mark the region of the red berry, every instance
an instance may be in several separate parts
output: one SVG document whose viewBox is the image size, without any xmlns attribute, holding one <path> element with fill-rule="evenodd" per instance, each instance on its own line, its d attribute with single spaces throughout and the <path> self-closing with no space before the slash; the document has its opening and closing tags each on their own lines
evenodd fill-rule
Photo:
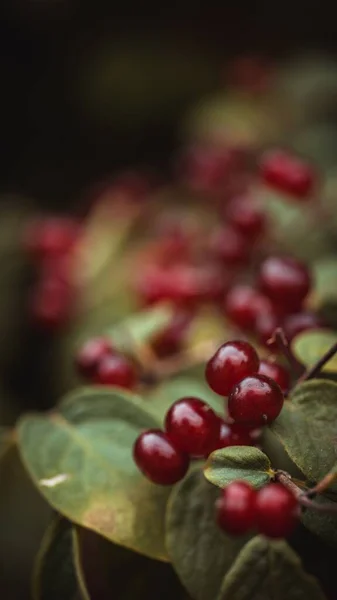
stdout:
<svg viewBox="0 0 337 600">
<path fill-rule="evenodd" d="M 301 306 L 311 287 L 311 280 L 309 272 L 305 264 L 295 258 L 289 257 L 270 256 L 260 265 L 259 280 L 259 284 L 263 293 L 276 303 L 288 309 L 288 311 L 297 311 Z"/>
<path fill-rule="evenodd" d="M 54 258 L 65 254 L 71 250 L 75 244 L 78 238 L 79 228 L 77 223 L 72 219 L 64 217 L 54 217 L 37 220 L 29 224 L 25 234 L 25 245 L 28 251 L 37 259 Z"/>
<path fill-rule="evenodd" d="M 182 451 L 196 457 L 206 455 L 212 446 L 213 442 L 218 436 L 220 427 L 220 423 L 219 419 L 213 410 L 204 402 L 198 398 L 190 397 L 185 397 L 174 403 L 166 414 L 165 423 L 165 429 L 173 443 Z"/>
<path fill-rule="evenodd" d="M 234 267 L 244 265 L 249 260 L 249 248 L 245 237 L 238 231 L 231 227 L 226 227 L 220 228 L 213 233 L 210 240 L 210 250 L 212 255 L 227 266 Z"/>
<path fill-rule="evenodd" d="M 56 330 L 68 324 L 73 314 L 74 304 L 74 293 L 73 288 L 57 278 L 49 277 L 41 280 L 34 291 L 31 302 L 31 313 L 33 319 L 39 327 L 48 330 Z"/>
<path fill-rule="evenodd" d="M 293 338 L 303 331 L 320 328 L 324 325 L 322 320 L 318 316 L 313 313 L 307 312 L 300 312 L 286 317 L 283 322 L 283 329 L 288 341 L 292 341 Z"/>
<path fill-rule="evenodd" d="M 97 366 L 94 376 L 94 383 L 101 385 L 107 385 L 130 389 L 134 388 L 137 382 L 137 375 L 135 367 L 127 358 L 122 355 L 116 354 L 107 354 L 102 357 Z"/>
<path fill-rule="evenodd" d="M 174 314 L 171 322 L 166 329 L 158 334 L 152 341 L 151 345 L 157 356 L 161 358 L 170 356 L 182 350 L 185 338 L 194 315 L 190 311 L 178 310 Z"/>
<path fill-rule="evenodd" d="M 316 174 L 311 165 L 302 160 L 298 157 L 281 150 L 273 150 L 264 154 L 261 160 L 260 167 L 260 171 L 261 177 L 264 183 L 282 193 L 288 194 L 298 199 L 305 199 L 311 196 L 316 186 L 317 180 Z"/>
<path fill-rule="evenodd" d="M 277 314 L 271 310 L 266 310 L 268 311 L 262 312 L 257 316 L 255 324 L 254 331 L 260 343 L 275 351 L 279 350 L 276 344 L 271 342 L 276 329 L 281 325 L 281 321 Z"/>
<path fill-rule="evenodd" d="M 226 423 L 223 419 L 220 419 L 220 429 L 218 438 L 214 440 L 214 442 L 210 449 L 209 453 L 222 448 L 233 446 L 242 446 L 240 445 L 248 446 L 253 445 L 253 440 L 249 429 L 237 424 L 230 424 Z M 209 455 L 207 453 L 206 457 Z"/>
<path fill-rule="evenodd" d="M 99 364 L 105 356 L 109 356 L 113 350 L 111 343 L 108 339 L 102 337 L 99 337 L 88 340 L 81 348 L 76 357 L 75 363 L 78 371 L 83 377 L 92 378 Z"/>
<path fill-rule="evenodd" d="M 284 400 L 282 392 L 277 383 L 268 377 L 263 375 L 255 375 L 244 379 L 234 387 L 229 396 L 228 401 L 228 411 L 231 418 L 238 422 L 246 422 L 257 426 L 269 423 L 276 419 L 282 409 Z"/>
<path fill-rule="evenodd" d="M 261 533 L 272 538 L 280 538 L 285 537 L 291 534 L 298 521 L 299 513 L 299 507 L 297 499 L 289 489 L 278 483 L 272 483 L 267 485 L 258 492 L 256 502 L 256 519 L 258 528 Z"/>
<path fill-rule="evenodd" d="M 207 382 L 213 391 L 222 396 L 228 396 L 233 386 L 239 382 L 244 378 L 258 372 L 259 364 L 259 358 L 254 348 L 248 343 L 244 341 L 232 341 L 224 344 L 218 349 L 212 358 L 207 362 L 205 375 Z"/>
<path fill-rule="evenodd" d="M 258 374 L 267 376 L 275 381 L 280 387 L 283 393 L 285 393 L 289 390 L 290 384 L 290 376 L 288 371 L 281 365 L 271 361 L 265 360 L 261 360 L 258 372 Z"/>
<path fill-rule="evenodd" d="M 226 297 L 224 307 L 225 314 L 229 320 L 243 330 L 253 330 L 258 316 L 263 313 L 270 311 L 271 304 L 269 300 L 258 291 L 247 285 L 236 285 L 229 291 Z"/>
<path fill-rule="evenodd" d="M 176 448 L 171 439 L 162 431 L 158 429 L 154 429 L 143 432 L 137 439 L 134 445 L 133 454 L 135 462 L 142 473 L 154 483 L 162 485 L 171 485 L 177 482 L 183 478 L 187 472 L 189 465 L 189 459 L 187 455 Z"/>
<path fill-rule="evenodd" d="M 242 197 L 234 198 L 229 205 L 226 212 L 226 216 L 229 223 L 243 235 L 251 241 L 255 240 L 264 232 L 266 224 L 266 218 L 264 213 L 256 204 L 253 199 L 243 195 Z"/>
<path fill-rule="evenodd" d="M 255 525 L 256 517 L 256 501 L 257 493 L 246 481 L 234 481 L 225 488 L 216 503 L 216 510 L 217 522 L 220 528 L 231 535 L 241 535 L 247 532 Z"/>
</svg>

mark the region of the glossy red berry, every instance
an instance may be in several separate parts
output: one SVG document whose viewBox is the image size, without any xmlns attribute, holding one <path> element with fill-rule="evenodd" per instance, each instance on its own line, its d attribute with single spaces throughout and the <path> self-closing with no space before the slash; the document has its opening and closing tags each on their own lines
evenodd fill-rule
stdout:
<svg viewBox="0 0 337 600">
<path fill-rule="evenodd" d="M 137 382 L 137 372 L 132 362 L 121 354 L 107 354 L 102 357 L 97 366 L 94 376 L 94 383 L 101 385 L 106 385 L 115 386 L 128 389 L 133 389 Z"/>
<path fill-rule="evenodd" d="M 227 486 L 222 492 L 216 503 L 216 516 L 219 527 L 231 535 L 241 535 L 247 532 L 254 527 L 256 519 L 256 499 L 257 493 L 246 481 L 234 481 Z"/>
<path fill-rule="evenodd" d="M 250 429 L 238 424 L 229 424 L 224 420 L 220 418 L 220 429 L 218 438 L 214 440 L 212 447 L 210 448 L 210 452 L 223 448 L 233 446 L 250 446 L 254 444 Z"/>
<path fill-rule="evenodd" d="M 258 372 L 258 374 L 267 376 L 275 381 L 280 387 L 283 393 L 288 392 L 290 385 L 290 377 L 289 373 L 286 368 L 279 364 L 268 360 L 261 360 Z"/>
<path fill-rule="evenodd" d="M 179 400 L 172 405 L 167 414 L 165 420 L 165 429 L 170 438 L 177 447 L 182 451 L 196 457 L 206 455 L 213 444 L 213 440 L 218 437 L 220 428 L 220 423 L 219 419 L 213 410 L 206 403 L 199 399 L 194 397 L 186 397 Z"/>
<path fill-rule="evenodd" d="M 91 378 L 94 376 L 98 366 L 104 357 L 112 354 L 113 350 L 112 344 L 107 338 L 101 337 L 97 337 L 88 340 L 80 349 L 75 360 L 76 368 L 81 375 L 86 378 Z"/>
<path fill-rule="evenodd" d="M 213 391 L 222 396 L 228 396 L 234 385 L 246 377 L 254 374 L 258 372 L 259 364 L 259 358 L 254 348 L 248 343 L 244 341 L 232 341 L 224 344 L 219 348 L 211 359 L 207 362 L 205 374 L 207 382 Z"/>
<path fill-rule="evenodd" d="M 307 312 L 301 312 L 285 317 L 283 324 L 283 329 L 287 339 L 290 341 L 294 338 L 300 333 L 307 330 L 316 329 L 324 326 L 323 320 L 313 313 Z"/>
<path fill-rule="evenodd" d="M 273 150 L 263 154 L 260 164 L 260 170 L 261 178 L 264 183 L 282 193 L 288 194 L 299 200 L 304 200 L 312 195 L 317 183 L 317 176 L 312 166 L 298 157 L 281 150 Z"/>
<path fill-rule="evenodd" d="M 224 226 L 213 232 L 210 241 L 210 251 L 213 256 L 222 263 L 230 267 L 237 267 L 246 264 L 249 259 L 249 247 L 246 239 L 243 234 L 232 227 Z"/>
<path fill-rule="evenodd" d="M 266 217 L 264 212 L 257 205 L 254 201 L 254 199 L 247 196 L 242 196 L 233 199 L 227 208 L 226 214 L 227 220 L 230 224 L 234 228 L 244 235 L 246 240 L 254 241 L 262 235 L 266 226 Z"/>
<path fill-rule="evenodd" d="M 236 285 L 231 288 L 226 297 L 224 305 L 224 311 L 227 318 L 237 326 L 243 330 L 249 331 L 254 330 L 256 321 L 259 315 L 270 311 L 271 304 L 268 298 L 253 288 L 247 285 Z"/>
<path fill-rule="evenodd" d="M 54 258 L 65 254 L 71 250 L 77 241 L 79 232 L 79 227 L 77 222 L 72 219 L 64 217 L 50 217 L 52 218 L 39 219 L 29 224 L 25 232 L 24 243 L 27 250 L 32 256 L 38 259 Z"/>
<path fill-rule="evenodd" d="M 246 422 L 257 426 L 269 423 L 276 419 L 280 412 L 283 406 L 284 398 L 281 390 L 279 386 L 275 381 L 264 375 L 256 375 L 245 378 L 233 388 L 228 398 L 228 411 L 230 416 L 236 422 Z"/>
<path fill-rule="evenodd" d="M 34 291 L 31 300 L 31 313 L 33 320 L 39 327 L 48 331 L 57 330 L 67 325 L 74 313 L 74 291 L 71 286 L 57 278 L 53 277 L 48 277 L 41 280 Z"/>
<path fill-rule="evenodd" d="M 184 477 L 187 472 L 189 465 L 189 457 L 184 453 L 177 449 L 170 438 L 162 431 L 158 429 L 154 429 L 146 431 L 139 436 L 134 444 L 133 453 L 135 463 L 143 474 L 154 483 L 162 485 L 171 485 L 176 483 Z"/>
<path fill-rule="evenodd" d="M 256 500 L 256 519 L 258 528 L 261 533 L 271 538 L 281 538 L 286 537 L 291 534 L 298 521 L 299 515 L 299 507 L 297 499 L 289 489 L 278 483 L 272 483 L 267 485 L 258 492 Z"/>
<path fill-rule="evenodd" d="M 259 280 L 260 288 L 264 294 L 277 304 L 287 308 L 288 312 L 292 311 L 296 311 L 302 306 L 303 302 L 311 288 L 311 279 L 309 271 L 305 264 L 293 257 L 271 256 L 260 265 Z"/>
</svg>

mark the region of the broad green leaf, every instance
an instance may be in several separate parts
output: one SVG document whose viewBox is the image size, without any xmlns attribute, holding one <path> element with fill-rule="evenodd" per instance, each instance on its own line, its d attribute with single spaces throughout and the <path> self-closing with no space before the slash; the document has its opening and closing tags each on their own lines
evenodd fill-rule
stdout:
<svg viewBox="0 0 337 600">
<path fill-rule="evenodd" d="M 174 488 L 169 502 L 166 523 L 166 540 L 169 556 L 180 579 L 194 600 L 209 600 L 215 598 L 219 590 L 223 576 L 231 566 L 238 553 L 248 538 L 233 538 L 221 532 L 216 523 L 215 516 L 215 503 L 219 493 L 217 489 L 206 481 L 201 471 L 195 471 Z"/>
<path fill-rule="evenodd" d="M 301 362 L 308 368 L 314 365 L 333 345 L 337 343 L 337 332 L 322 329 L 322 330 L 305 331 L 296 336 L 292 345 L 292 349 L 297 359 Z M 337 372 L 337 352 L 323 367 L 322 371 Z"/>
<path fill-rule="evenodd" d="M 325 257 L 320 260 L 315 262 L 313 266 L 313 274 L 315 283 L 313 295 L 314 294 L 315 303 L 318 307 L 323 303 L 330 300 L 337 302 L 337 291 L 336 287 L 337 275 L 337 260 L 335 255 L 330 255 L 332 256 Z"/>
<path fill-rule="evenodd" d="M 301 522 L 311 531 L 327 542 L 336 546 L 337 544 L 337 515 L 335 514 L 324 513 L 309 509 L 301 510 Z M 326 504 L 327 502 L 331 502 L 331 498 L 327 498 L 325 495 L 315 497 L 315 503 L 322 504 Z"/>
<path fill-rule="evenodd" d="M 218 487 L 223 488 L 233 481 L 238 480 L 243 480 L 247 481 L 254 487 L 259 488 L 268 483 L 274 474 L 269 459 L 262 451 L 257 448 L 249 446 L 234 446 L 214 451 L 208 458 L 206 465 L 204 469 L 204 474 L 207 480 Z"/>
<path fill-rule="evenodd" d="M 318 482 L 335 466 L 337 454 L 337 436 L 336 432 L 337 412 L 337 384 L 331 381 L 323 380 L 311 380 L 297 386 L 291 395 L 290 400 L 286 402 L 278 419 L 271 424 L 270 428 L 280 440 L 291 459 L 311 482 Z M 337 486 L 335 482 L 330 489 L 337 491 Z"/>
<path fill-rule="evenodd" d="M 225 576 L 217 600 L 325 600 L 325 596 L 316 580 L 304 571 L 298 556 L 285 541 L 271 541 L 261 536 L 257 536 L 247 543 L 238 556 L 231 569 Z"/>
<path fill-rule="evenodd" d="M 164 545 L 164 515 L 170 489 L 152 484 L 141 475 L 133 461 L 132 452 L 133 443 L 142 430 L 158 426 L 156 421 L 133 402 L 130 395 L 119 390 L 95 388 L 90 388 L 70 397 L 60 405 L 59 411 L 44 415 L 28 414 L 18 422 L 17 435 L 21 456 L 36 486 L 51 505 L 63 515 L 78 524 L 93 530 L 112 541 L 149 556 L 165 561 L 167 557 Z"/>
<path fill-rule="evenodd" d="M 171 321 L 174 309 L 171 305 L 166 304 L 155 306 L 132 315 L 113 327 L 108 333 L 111 338 L 113 343 L 121 350 L 132 351 L 134 346 L 138 346 L 148 342 L 157 334 L 167 327 Z"/>
<path fill-rule="evenodd" d="M 75 562 L 81 578 L 82 586 L 91 600 L 110 600 L 115 597 L 121 600 L 155 600 L 159 597 L 164 600 L 175 598 L 179 600 L 186 598 L 184 590 L 175 573 L 170 565 L 162 562 L 153 560 L 111 543 L 89 530 L 77 527 L 74 532 L 74 542 Z"/>
<path fill-rule="evenodd" d="M 80 594 L 76 571 L 74 564 L 73 549 L 73 536 L 71 523 L 65 519 L 56 516 L 46 531 L 38 554 L 36 560 L 33 578 L 32 595 L 34 600 L 80 600 L 87 600 L 89 596 L 84 596 Z"/>
<path fill-rule="evenodd" d="M 144 400 L 144 409 L 150 412 L 159 421 L 163 422 L 167 411 L 176 400 L 185 396 L 194 396 L 200 398 L 208 403 L 215 411 L 223 414 L 224 410 L 224 399 L 211 391 L 204 381 L 204 379 L 200 379 L 189 377 L 178 377 L 165 381 L 154 388 L 147 396 Z"/>
</svg>

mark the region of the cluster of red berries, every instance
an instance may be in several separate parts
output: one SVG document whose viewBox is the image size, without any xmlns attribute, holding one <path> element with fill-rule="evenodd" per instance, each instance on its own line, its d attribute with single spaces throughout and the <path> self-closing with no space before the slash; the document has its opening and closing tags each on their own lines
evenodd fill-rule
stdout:
<svg viewBox="0 0 337 600">
<path fill-rule="evenodd" d="M 131 360 L 116 350 L 108 339 L 101 337 L 90 339 L 90 340 L 83 345 L 76 357 L 76 367 L 79 374 L 89 382 L 94 384 L 115 386 L 127 389 L 133 389 L 138 381 L 138 377 L 137 368 Z"/>
<path fill-rule="evenodd" d="M 222 492 L 216 503 L 216 516 L 219 527 L 231 535 L 242 535 L 253 529 L 257 529 L 261 533 L 271 538 L 279 538 L 286 537 L 291 534 L 298 521 L 299 513 L 299 505 L 294 493 L 279 483 L 270 483 L 257 492 L 250 484 L 244 481 L 236 481 L 229 484 Z"/>
<path fill-rule="evenodd" d="M 235 422 L 246 423 L 257 427 L 269 423 L 277 418 L 283 406 L 284 398 L 280 383 L 285 386 L 287 373 L 283 368 L 267 361 L 263 361 L 261 374 L 260 367 L 260 360 L 254 348 L 248 343 L 244 341 L 230 341 L 221 346 L 207 364 L 205 372 L 207 383 L 215 393 L 228 398 L 228 413 Z M 273 374 L 274 378 L 270 377 L 268 373 Z M 275 376 L 279 380 L 279 384 L 275 379 Z"/>
<path fill-rule="evenodd" d="M 51 330 L 57 329 L 69 321 L 74 312 L 76 300 L 76 291 L 72 274 L 72 255 L 78 240 L 80 231 L 79 224 L 73 219 L 65 217 L 50 217 L 35 220 L 28 225 L 24 233 L 24 244 L 28 254 L 38 267 L 38 276 L 31 298 L 31 314 L 35 322 L 44 329 Z"/>
</svg>

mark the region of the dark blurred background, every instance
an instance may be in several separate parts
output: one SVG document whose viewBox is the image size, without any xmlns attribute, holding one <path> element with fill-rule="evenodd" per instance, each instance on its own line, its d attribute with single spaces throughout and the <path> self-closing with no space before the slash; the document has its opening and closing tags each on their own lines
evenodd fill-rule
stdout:
<svg viewBox="0 0 337 600">
<path fill-rule="evenodd" d="M 327 1 L 318 3 L 313 0 L 285 0 L 277 5 L 265 1 L 224 3 L 187 1 L 157 5 L 132 2 L 118 3 L 102 0 L 2 0 L 0 7 L 0 56 L 1 88 L 0 130 L 1 134 L 0 192 L 16 192 L 33 197 L 42 207 L 65 208 L 74 205 L 88 185 L 123 165 L 151 164 L 162 168 L 176 141 L 177 125 L 188 105 L 202 94 L 211 91 L 218 85 L 219 70 L 231 56 L 248 53 L 263 53 L 272 58 L 282 58 L 307 49 L 335 52 L 337 30 L 333 3 Z"/>
</svg>

